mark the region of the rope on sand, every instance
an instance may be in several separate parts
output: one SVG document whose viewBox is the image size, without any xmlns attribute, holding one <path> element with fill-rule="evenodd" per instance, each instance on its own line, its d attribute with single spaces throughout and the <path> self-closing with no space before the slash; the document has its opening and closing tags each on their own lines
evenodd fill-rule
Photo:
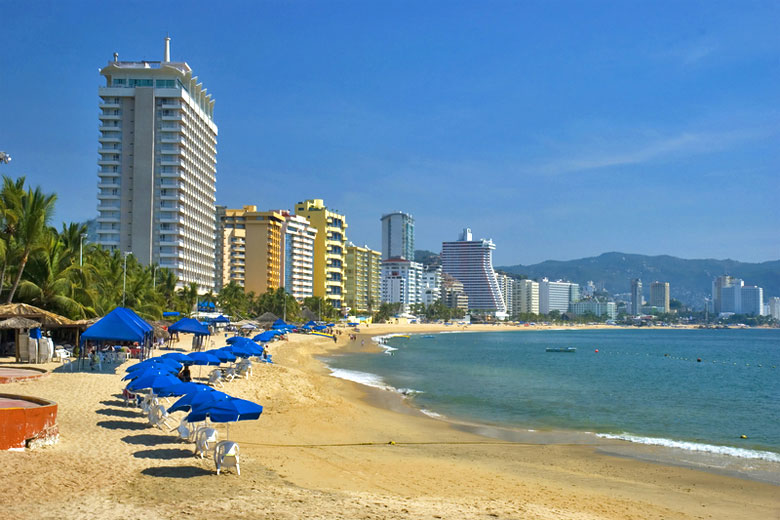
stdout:
<svg viewBox="0 0 780 520">
<path fill-rule="evenodd" d="M 287 444 L 259 443 L 247 441 L 235 441 L 241 444 L 264 447 L 285 448 L 312 448 L 345 447 L 380 446 L 394 445 L 399 446 L 432 445 L 450 446 L 465 445 L 482 445 L 536 447 L 541 446 L 545 446 L 537 443 L 526 443 L 506 441 L 414 441 L 402 442 L 398 441 L 378 442 L 340 443 L 306 444 Z M 568 443 L 551 443 L 550 446 L 599 446 L 594 444 Z"/>
</svg>

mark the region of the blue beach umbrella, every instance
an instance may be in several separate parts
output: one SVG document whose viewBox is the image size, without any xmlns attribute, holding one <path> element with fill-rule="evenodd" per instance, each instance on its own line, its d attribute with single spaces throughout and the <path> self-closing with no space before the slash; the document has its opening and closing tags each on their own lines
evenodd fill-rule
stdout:
<svg viewBox="0 0 780 520">
<path fill-rule="evenodd" d="M 226 341 L 227 344 L 234 344 L 234 343 L 243 341 L 249 339 L 239 336 L 233 336 L 229 338 Z"/>
<path fill-rule="evenodd" d="M 218 365 L 222 362 L 218 358 L 213 355 L 206 352 L 193 352 L 187 356 L 192 360 L 194 365 Z"/>
<path fill-rule="evenodd" d="M 261 333 L 253 337 L 253 341 L 266 342 L 270 341 L 277 335 L 273 332 L 271 331 L 267 331 L 262 333 Z"/>
<path fill-rule="evenodd" d="M 193 382 L 181 382 L 179 383 L 162 389 L 156 394 L 160 397 L 184 396 L 191 393 L 195 393 L 214 389 L 201 383 Z"/>
<path fill-rule="evenodd" d="M 170 375 L 174 376 L 178 373 L 174 370 L 163 367 L 158 368 L 154 367 L 143 370 L 137 370 L 126 374 L 122 379 L 123 381 L 130 380 L 136 380 L 140 378 L 155 375 Z"/>
<path fill-rule="evenodd" d="M 236 360 L 236 356 L 230 351 L 225 349 L 213 349 L 204 352 L 212 355 L 217 358 L 222 362 L 232 362 Z"/>
<path fill-rule="evenodd" d="M 235 355 L 239 357 L 249 357 L 258 355 L 256 349 L 249 345 L 234 345 L 229 347 L 230 351 Z"/>
<path fill-rule="evenodd" d="M 171 386 L 181 383 L 179 379 L 172 375 L 164 374 L 149 374 L 151 375 L 141 377 L 129 383 L 126 388 L 127 390 L 134 391 L 146 389 L 150 390 L 156 393 L 159 391 Z"/>
<path fill-rule="evenodd" d="M 169 359 L 167 360 L 158 360 L 146 360 L 130 366 L 126 368 L 126 372 L 131 372 L 139 370 L 143 370 L 151 367 L 155 368 L 159 368 L 166 367 L 176 371 L 181 370 L 182 364 L 174 360 Z"/>
<path fill-rule="evenodd" d="M 159 356 L 163 359 L 171 359 L 178 362 L 186 365 L 191 363 L 190 358 L 185 354 L 181 352 L 171 352 Z"/>
<path fill-rule="evenodd" d="M 228 394 L 216 390 L 206 385 L 202 385 L 206 388 L 199 388 L 190 393 L 186 394 L 175 402 L 172 406 L 168 408 L 168 413 L 172 413 L 178 411 L 189 411 L 193 406 L 197 406 L 207 402 L 231 398 Z"/>
<path fill-rule="evenodd" d="M 193 406 L 189 414 L 186 419 L 189 422 L 198 422 L 203 421 L 207 418 L 214 422 L 234 422 L 242 420 L 251 420 L 258 419 L 263 410 L 263 406 L 245 399 L 232 398 L 207 401 L 201 405 Z"/>
</svg>

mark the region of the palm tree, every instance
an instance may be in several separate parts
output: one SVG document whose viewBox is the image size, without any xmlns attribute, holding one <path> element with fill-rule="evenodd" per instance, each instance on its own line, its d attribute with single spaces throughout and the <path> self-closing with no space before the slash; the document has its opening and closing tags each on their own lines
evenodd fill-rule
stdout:
<svg viewBox="0 0 780 520">
<path fill-rule="evenodd" d="M 18 293 L 18 300 L 77 319 L 82 319 L 95 314 L 93 307 L 94 295 L 91 291 L 82 291 L 88 285 L 84 270 L 77 263 L 73 262 L 73 253 L 57 235 L 55 231 L 51 230 L 42 246 L 31 255 L 23 279 L 19 284 Z"/>
<path fill-rule="evenodd" d="M 183 287 L 179 290 L 178 295 L 185 305 L 187 310 L 185 311 L 190 314 L 196 308 L 198 297 L 198 283 L 192 282 L 188 285 Z"/>
<path fill-rule="evenodd" d="M 15 280 L 8 295 L 6 303 L 11 303 L 21 279 L 31 251 L 38 246 L 42 238 L 53 213 L 57 194 L 44 194 L 38 186 L 34 189 L 29 188 L 22 198 L 21 203 L 18 208 L 15 239 L 21 252 L 18 270 Z"/>
<path fill-rule="evenodd" d="M 9 177 L 3 176 L 3 184 L 0 190 L 0 255 L 2 258 L 2 269 L 0 272 L 0 293 L 5 285 L 5 277 L 8 265 L 12 262 L 11 255 L 13 251 L 12 247 L 14 238 L 16 234 L 19 210 L 24 193 L 24 189 L 25 177 L 21 177 L 15 181 Z"/>
</svg>

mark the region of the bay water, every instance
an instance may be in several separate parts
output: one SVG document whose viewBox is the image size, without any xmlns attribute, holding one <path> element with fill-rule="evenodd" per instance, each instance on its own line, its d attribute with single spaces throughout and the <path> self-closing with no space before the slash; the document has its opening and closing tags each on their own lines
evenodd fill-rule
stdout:
<svg viewBox="0 0 780 520">
<path fill-rule="evenodd" d="M 335 376 L 406 394 L 413 405 L 429 414 L 455 420 L 507 428 L 558 431 L 591 432 L 599 437 L 708 453 L 751 461 L 767 461 L 774 466 L 780 462 L 780 329 L 677 330 L 661 329 L 617 329 L 583 330 L 563 330 L 422 334 L 378 339 L 385 352 L 338 355 L 326 360 Z M 549 347 L 576 347 L 576 353 L 546 352 Z"/>
</svg>

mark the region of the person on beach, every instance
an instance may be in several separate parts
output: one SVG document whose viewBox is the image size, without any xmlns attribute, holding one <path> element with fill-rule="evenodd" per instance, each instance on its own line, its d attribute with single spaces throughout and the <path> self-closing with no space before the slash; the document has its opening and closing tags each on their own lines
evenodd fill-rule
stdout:
<svg viewBox="0 0 780 520">
<path fill-rule="evenodd" d="M 191 375 L 190 370 L 188 365 L 185 365 L 181 370 L 178 375 L 177 377 L 183 382 L 191 382 Z"/>
<path fill-rule="evenodd" d="M 337 343 L 338 339 L 337 341 L 337 337 L 334 333 L 333 337 L 332 335 L 334 343 Z"/>
</svg>

